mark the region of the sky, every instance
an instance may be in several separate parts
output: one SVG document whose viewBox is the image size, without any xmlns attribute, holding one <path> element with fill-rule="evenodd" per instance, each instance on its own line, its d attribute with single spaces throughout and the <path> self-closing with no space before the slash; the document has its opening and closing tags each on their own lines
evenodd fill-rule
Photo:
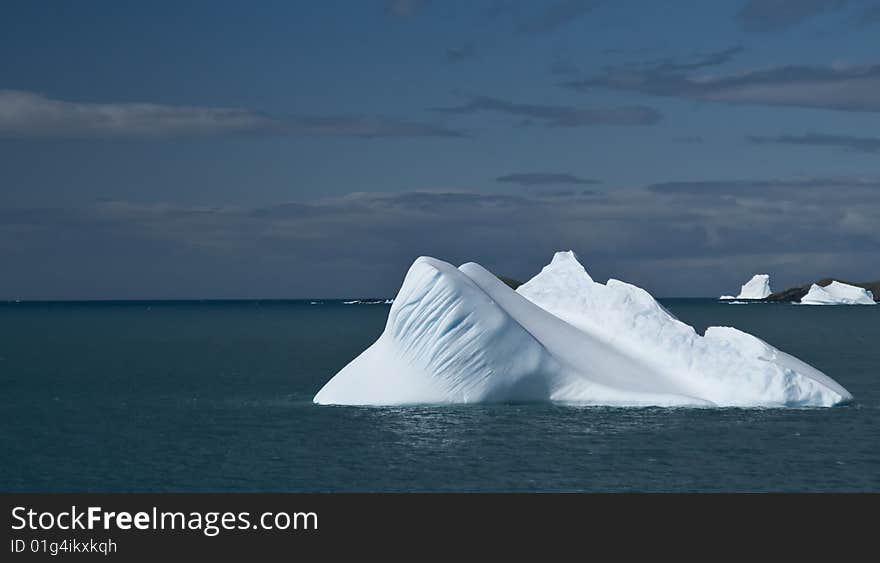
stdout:
<svg viewBox="0 0 880 563">
<path fill-rule="evenodd" d="M 620 278 L 664 297 L 733 294 L 754 273 L 770 273 L 775 290 L 829 276 L 855 281 L 880 280 L 880 0 L 746 0 L 725 2 L 605 0 L 488 1 L 424 0 L 209 2 L 122 1 L 58 2 L 5 0 L 0 7 L 0 299 L 187 299 L 393 296 L 412 260 L 426 254 L 457 264 L 473 260 L 500 274 L 528 280 L 559 250 L 575 250 L 594 279 Z"/>
</svg>

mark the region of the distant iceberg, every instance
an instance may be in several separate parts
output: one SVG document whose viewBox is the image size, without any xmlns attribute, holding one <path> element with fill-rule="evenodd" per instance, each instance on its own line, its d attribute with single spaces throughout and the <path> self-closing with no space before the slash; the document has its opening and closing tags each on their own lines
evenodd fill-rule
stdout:
<svg viewBox="0 0 880 563">
<path fill-rule="evenodd" d="M 630 406 L 830 406 L 851 399 L 850 393 L 822 372 L 754 337 L 730 327 L 711 327 L 703 337 L 673 316 L 642 289 L 616 280 L 603 284 L 593 281 L 572 252 L 558 253 L 547 267 L 515 292 L 489 272 L 473 262 L 457 267 L 426 256 L 414 261 L 389 312 L 387 324 L 379 339 L 340 371 L 314 397 L 315 404 L 380 405 L 530 401 L 551 401 L 595 405 Z"/>
<path fill-rule="evenodd" d="M 772 294 L 770 286 L 770 276 L 767 274 L 756 274 L 747 282 L 741 286 L 740 292 L 737 296 L 723 295 L 718 299 L 724 300 L 743 299 L 764 299 Z"/>
<path fill-rule="evenodd" d="M 822 287 L 817 284 L 813 284 L 807 294 L 800 301 L 801 304 L 815 305 L 876 305 L 872 292 L 866 289 L 836 281 L 832 281 L 829 285 Z"/>
</svg>

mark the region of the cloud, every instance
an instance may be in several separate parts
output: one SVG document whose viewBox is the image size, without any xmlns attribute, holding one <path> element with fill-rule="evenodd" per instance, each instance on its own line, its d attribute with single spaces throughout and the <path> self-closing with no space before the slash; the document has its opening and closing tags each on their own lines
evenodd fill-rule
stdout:
<svg viewBox="0 0 880 563">
<path fill-rule="evenodd" d="M 372 138 L 405 137 L 468 137 L 466 132 L 433 124 L 400 120 L 380 117 L 362 116 L 325 116 L 321 117 L 301 117 L 288 119 L 283 121 L 282 131 L 294 134 L 321 136 L 348 136 Z"/>
<path fill-rule="evenodd" d="M 880 153 L 880 137 L 865 137 L 812 133 L 807 133 L 802 135 L 757 136 L 748 136 L 749 141 L 758 144 L 774 143 L 810 146 L 824 146 L 869 153 Z"/>
<path fill-rule="evenodd" d="M 473 44 L 467 44 L 460 47 L 447 49 L 445 53 L 446 59 L 451 62 L 461 62 L 466 60 L 475 58 L 477 54 L 476 50 Z"/>
<path fill-rule="evenodd" d="M 737 19 L 744 30 L 751 32 L 769 32 L 783 30 L 797 25 L 820 14 L 845 8 L 850 3 L 846 0 L 748 0 L 737 15 Z"/>
<path fill-rule="evenodd" d="M 869 178 L 814 178 L 755 180 L 686 181 L 666 182 L 647 185 L 647 191 L 663 194 L 684 194 L 710 196 L 783 196 L 788 197 L 795 196 L 804 200 L 828 195 L 831 190 L 846 190 L 859 192 L 863 196 L 876 197 L 880 204 L 880 180 Z"/>
<path fill-rule="evenodd" d="M 463 137 L 465 133 L 438 125 L 371 116 L 311 116 L 275 117 L 248 109 L 165 105 L 145 103 L 84 103 L 52 99 L 40 94 L 24 91 L 0 90 L 0 138 L 156 138 L 253 134 L 374 137 Z"/>
<path fill-rule="evenodd" d="M 721 65 L 730 61 L 738 54 L 744 51 L 743 46 L 734 46 L 729 48 L 705 54 L 689 62 L 682 63 L 670 58 L 661 59 L 647 65 L 651 72 L 660 73 L 664 73 L 688 71 L 696 70 L 708 67 Z"/>
<path fill-rule="evenodd" d="M 875 226 L 880 212 L 880 181 L 869 179 L 806 179 L 792 180 L 719 180 L 708 182 L 669 182 L 644 189 L 624 188 L 592 195 L 570 191 L 505 194 L 445 190 L 392 193 L 357 193 L 312 202 L 290 202 L 254 208 L 106 202 L 72 208 L 0 208 L 0 261 L 5 267 L 0 280 L 0 298 L 167 298 L 389 296 L 396 290 L 409 264 L 419 255 L 431 255 L 456 263 L 475 259 L 493 271 L 523 279 L 537 272 L 555 250 L 571 248 L 579 252 L 591 274 L 601 281 L 611 276 L 644 286 L 658 295 L 717 295 L 731 290 L 756 271 L 770 271 L 780 287 L 832 275 L 858 280 L 880 278 L 880 235 Z"/>
<path fill-rule="evenodd" d="M 880 112 L 880 65 L 844 67 L 836 66 L 784 66 L 725 75 L 693 75 L 690 71 L 727 61 L 728 57 L 707 58 L 690 65 L 677 65 L 666 62 L 638 68 L 626 67 L 611 67 L 601 74 L 585 80 L 567 82 L 565 86 L 579 90 L 588 90 L 596 87 L 635 92 L 649 95 L 675 97 L 735 104 L 751 104 L 825 109 L 858 112 Z"/>
<path fill-rule="evenodd" d="M 651 125 L 660 121 L 662 115 L 653 108 L 646 106 L 577 107 L 573 106 L 518 103 L 485 96 L 474 96 L 465 103 L 457 106 L 433 108 L 437 111 L 453 114 L 470 114 L 486 112 L 496 112 L 539 122 L 546 126 L 557 127 L 571 127 L 609 125 Z"/>
<path fill-rule="evenodd" d="M 592 185 L 600 183 L 598 180 L 583 178 L 567 173 L 539 172 L 533 172 L 531 173 L 517 173 L 505 175 L 496 178 L 497 182 L 517 184 L 523 186 L 540 186 L 563 185 Z"/>
</svg>

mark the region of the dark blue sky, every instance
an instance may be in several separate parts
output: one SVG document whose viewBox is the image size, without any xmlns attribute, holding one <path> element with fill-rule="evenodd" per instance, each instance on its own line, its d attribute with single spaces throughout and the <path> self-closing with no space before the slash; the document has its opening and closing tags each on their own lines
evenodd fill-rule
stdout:
<svg viewBox="0 0 880 563">
<path fill-rule="evenodd" d="M 595 278 L 622 277 L 663 296 L 731 293 L 754 272 L 768 271 L 777 287 L 831 275 L 859 280 L 880 278 L 880 136 L 880 3 L 864 0 L 689 2 L 378 0 L 374 2 L 3 2 L 0 11 L 0 299 L 349 296 L 393 294 L 408 264 L 421 253 L 458 263 L 471 259 L 504 274 L 528 278 L 558 249 L 576 249 Z"/>
</svg>

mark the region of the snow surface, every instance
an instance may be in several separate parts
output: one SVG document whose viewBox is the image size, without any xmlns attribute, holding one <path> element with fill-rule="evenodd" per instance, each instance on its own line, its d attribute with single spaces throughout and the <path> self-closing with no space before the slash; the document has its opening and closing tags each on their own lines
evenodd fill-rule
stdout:
<svg viewBox="0 0 880 563">
<path fill-rule="evenodd" d="M 816 284 L 812 285 L 809 291 L 800 301 L 801 304 L 818 305 L 876 305 L 872 292 L 863 288 L 846 284 L 837 281 L 833 281 L 827 286 L 823 287 Z"/>
<path fill-rule="evenodd" d="M 763 299 L 771 295 L 772 291 L 770 287 L 770 276 L 767 274 L 756 274 L 747 282 L 741 286 L 741 290 L 735 299 Z M 722 299 L 726 298 L 728 296 L 723 296 Z"/>
<path fill-rule="evenodd" d="M 643 289 L 612 279 L 606 284 L 594 282 L 571 252 L 557 253 L 549 265 L 515 292 L 478 264 L 468 263 L 458 268 L 427 256 L 414 261 L 390 310 L 386 328 L 378 340 L 331 379 L 313 399 L 318 404 L 379 405 L 529 401 L 556 401 L 581 404 L 626 406 L 829 406 L 851 399 L 851 395 L 828 376 L 752 336 L 732 328 L 711 327 L 703 337 L 669 313 Z"/>
</svg>

